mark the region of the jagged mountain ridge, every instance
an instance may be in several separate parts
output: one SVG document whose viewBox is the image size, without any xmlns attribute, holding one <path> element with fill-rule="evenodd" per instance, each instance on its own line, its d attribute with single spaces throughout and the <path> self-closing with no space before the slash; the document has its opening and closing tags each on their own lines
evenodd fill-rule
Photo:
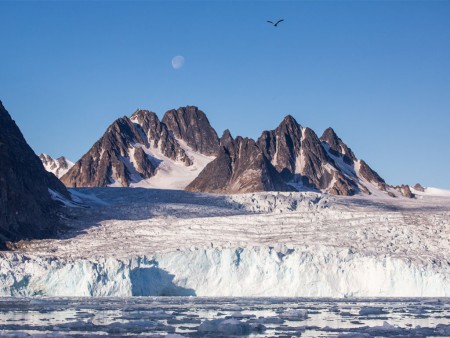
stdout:
<svg viewBox="0 0 450 338">
<path fill-rule="evenodd" d="M 63 156 L 61 156 L 55 159 L 49 155 L 42 152 L 39 156 L 40 159 L 43 164 L 45 169 L 49 172 L 53 173 L 55 176 L 59 178 L 63 176 L 63 175 L 75 164 Z"/>
<path fill-rule="evenodd" d="M 27 143 L 20 130 L 0 101 L 0 224 L 0 246 L 7 241 L 14 241 L 25 238 L 41 238 L 55 234 L 59 224 L 58 212 L 60 204 L 52 199 L 49 189 L 67 198 L 71 198 L 63 184 L 52 174 L 45 170 L 39 158 Z"/>
<path fill-rule="evenodd" d="M 194 105 L 167 111 L 160 122 L 155 113 L 145 110 L 138 110 L 129 118 L 125 116 L 115 121 L 100 139 L 61 179 L 68 187 L 121 186 L 137 186 L 182 189 L 193 191 L 221 193 L 236 193 L 266 191 L 318 190 L 336 195 L 346 195 L 380 193 L 396 196 L 402 195 L 412 197 L 407 186 L 391 187 L 372 169 L 362 160 L 358 160 L 353 152 L 336 134 L 332 128 L 328 128 L 319 139 L 314 130 L 302 126 L 290 115 L 286 116 L 276 129 L 263 132 L 257 140 L 240 137 L 233 138 L 227 129 L 220 139 L 205 114 Z"/>
<path fill-rule="evenodd" d="M 185 190 L 194 191 L 204 191 L 218 193 L 240 193 L 260 191 L 292 191 L 293 189 L 286 184 L 267 158 L 261 151 L 254 140 L 247 138 L 238 137 L 234 140 L 229 130 L 226 130 L 220 140 L 221 147 L 215 160 L 209 163 L 196 179 L 187 186 Z"/>
<path fill-rule="evenodd" d="M 147 110 L 138 110 L 129 118 L 125 116 L 115 121 L 94 145 L 61 179 L 66 186 L 73 187 L 136 186 L 159 187 L 162 180 L 163 187 L 183 189 L 203 169 L 206 164 L 213 159 L 211 155 L 218 146 L 218 139 L 205 114 L 196 107 L 188 106 L 177 110 L 167 112 L 163 119 L 170 125 L 179 126 L 177 130 L 170 130 L 164 122 L 160 121 L 156 114 Z M 170 181 L 168 186 L 164 186 L 165 181 Z"/>
<path fill-rule="evenodd" d="M 321 190 L 327 190 L 333 194 L 342 195 L 351 195 L 355 193 L 356 183 L 350 180 L 337 169 L 334 162 L 328 155 L 320 140 L 313 130 L 302 126 L 290 115 L 285 117 L 279 126 L 274 130 L 268 131 L 264 131 L 258 140 L 258 144 L 260 148 L 282 176 L 289 182 L 299 189 L 304 188 L 313 188 Z"/>
</svg>

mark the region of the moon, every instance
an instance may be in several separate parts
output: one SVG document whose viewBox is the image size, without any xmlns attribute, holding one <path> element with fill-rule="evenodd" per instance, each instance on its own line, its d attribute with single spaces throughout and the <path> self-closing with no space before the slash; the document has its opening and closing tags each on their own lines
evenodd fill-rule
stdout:
<svg viewBox="0 0 450 338">
<path fill-rule="evenodd" d="M 173 57 L 171 62 L 172 66 L 175 70 L 177 70 L 183 67 L 184 63 L 185 60 L 183 56 L 177 56 Z"/>
</svg>

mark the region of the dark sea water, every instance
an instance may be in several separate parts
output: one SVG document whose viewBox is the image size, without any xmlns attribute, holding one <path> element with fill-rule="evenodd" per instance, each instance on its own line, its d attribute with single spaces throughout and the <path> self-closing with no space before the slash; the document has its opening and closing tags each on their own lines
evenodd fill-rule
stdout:
<svg viewBox="0 0 450 338">
<path fill-rule="evenodd" d="M 441 299 L 339 299 L 259 298 L 212 298 L 190 297 L 135 297 L 131 298 L 0 298 L 0 337 L 54 337 L 95 337 L 100 336 L 119 337 L 128 336 L 151 337 L 228 337 L 235 336 L 268 337 L 409 337 L 450 336 L 450 299 L 445 298 Z"/>
</svg>

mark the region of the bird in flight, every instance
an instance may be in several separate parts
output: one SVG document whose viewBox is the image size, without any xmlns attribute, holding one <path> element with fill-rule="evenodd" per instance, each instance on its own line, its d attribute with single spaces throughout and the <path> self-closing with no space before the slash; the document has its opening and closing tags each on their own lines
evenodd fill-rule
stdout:
<svg viewBox="0 0 450 338">
<path fill-rule="evenodd" d="M 277 27 L 277 26 L 279 23 L 284 21 L 284 19 L 281 19 L 279 20 L 275 23 L 271 21 L 266 21 L 271 24 L 275 27 Z"/>
</svg>

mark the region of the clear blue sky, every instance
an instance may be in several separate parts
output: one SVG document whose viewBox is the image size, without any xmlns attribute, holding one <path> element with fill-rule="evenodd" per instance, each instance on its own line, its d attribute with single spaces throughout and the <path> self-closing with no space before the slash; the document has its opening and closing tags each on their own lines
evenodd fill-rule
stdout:
<svg viewBox="0 0 450 338">
<path fill-rule="evenodd" d="M 219 134 L 228 127 L 234 136 L 258 137 L 262 130 L 275 128 L 286 114 L 292 114 L 300 124 L 313 128 L 319 135 L 331 125 L 359 158 L 363 158 L 391 184 L 422 182 L 426 186 L 450 187 L 450 1 L 242 1 L 164 1 L 48 1 L 0 1 L 0 97 L 35 151 L 78 160 L 117 117 L 132 114 L 137 107 L 153 110 L 161 117 L 168 109 L 195 104 L 205 111 Z M 185 56 L 185 65 L 176 71 L 171 66 L 171 58 L 177 55 Z M 271 27 L 265 20 L 286 19 L 277 28 Z"/>
</svg>

